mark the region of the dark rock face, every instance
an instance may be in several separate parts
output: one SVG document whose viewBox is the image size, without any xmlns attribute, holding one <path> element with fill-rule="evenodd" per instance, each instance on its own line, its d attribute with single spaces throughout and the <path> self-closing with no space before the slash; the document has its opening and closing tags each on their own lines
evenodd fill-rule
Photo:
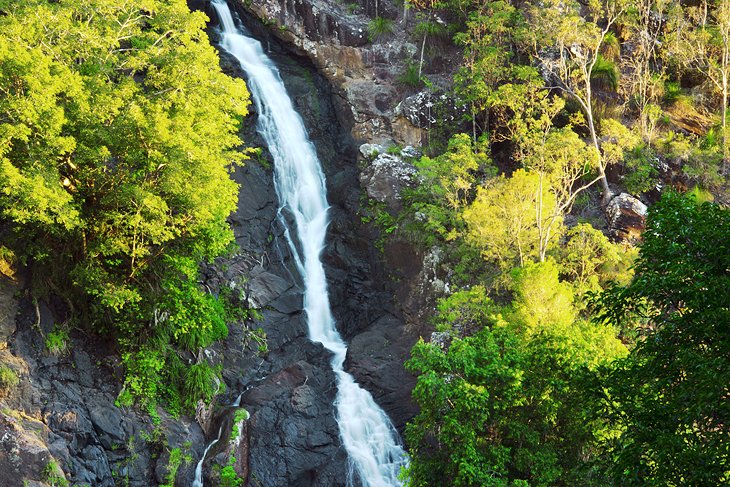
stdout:
<svg viewBox="0 0 730 487">
<path fill-rule="evenodd" d="M 350 341 L 345 366 L 362 386 L 371 392 L 374 398 L 389 415 L 398 431 L 403 431 L 406 422 L 417 413 L 417 409 L 410 396 L 414 379 L 401 365 L 408 358 L 412 344 L 411 340 L 404 340 L 404 326 L 402 320 L 390 315 L 384 315 L 379 318 L 365 331 L 357 335 Z"/>
<path fill-rule="evenodd" d="M 67 478 L 73 485 L 113 486 L 123 481 L 130 486 L 152 486 L 154 468 L 165 470 L 167 464 L 165 456 L 172 448 L 181 448 L 192 458 L 201 456 L 204 445 L 203 431 L 198 425 L 185 418 L 174 420 L 160 410 L 161 426 L 156 428 L 147 414 L 115 406 L 114 402 L 121 386 L 121 369 L 113 349 L 96 338 L 72 333 L 68 353 L 58 356 L 49 355 L 44 351 L 43 340 L 39 330 L 48 327 L 47 320 L 63 321 L 63 312 L 45 307 L 39 328 L 34 325 L 36 314 L 29 300 L 23 300 L 21 304 L 14 334 L 9 336 L 8 363 L 17 364 L 21 384 L 0 402 L 9 412 L 0 413 L 0 471 L 17 474 L 2 478 L 1 486 L 23 486 L 25 481 L 48 479 L 51 474 Z M 181 483 L 192 475 L 192 461 L 178 470 L 177 478 Z M 53 474 L 53 461 L 63 469 Z"/>
</svg>

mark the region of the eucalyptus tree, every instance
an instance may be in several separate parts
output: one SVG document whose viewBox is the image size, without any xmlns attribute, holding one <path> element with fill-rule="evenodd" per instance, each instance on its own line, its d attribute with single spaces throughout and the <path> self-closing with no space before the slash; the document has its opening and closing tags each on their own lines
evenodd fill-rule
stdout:
<svg viewBox="0 0 730 487">
<path fill-rule="evenodd" d="M 514 147 L 513 156 L 525 168 L 537 176 L 537 189 L 535 193 L 533 214 L 537 232 L 537 257 L 539 261 L 545 261 L 549 249 L 562 232 L 562 219 L 569 213 L 578 195 L 596 183 L 601 176 L 584 180 L 588 173 L 587 168 L 595 157 L 594 149 L 584 143 L 569 124 L 559 128 L 555 126 L 554 120 L 564 107 L 566 102 L 561 98 L 554 96 L 544 89 L 533 71 L 525 68 L 526 79 L 519 83 L 508 83 L 501 86 L 494 92 L 492 105 L 504 133 L 496 134 L 497 140 L 509 140 Z M 545 203 L 549 194 L 550 204 Z"/>
<path fill-rule="evenodd" d="M 633 3 L 628 10 L 626 23 L 630 37 L 628 41 L 632 46 L 631 55 L 625 57 L 622 64 L 627 75 L 626 85 L 632 100 L 639 112 L 639 125 L 642 137 L 649 142 L 653 138 L 655 127 L 661 113 L 661 110 L 657 103 L 664 77 L 665 67 L 661 59 L 661 48 L 666 21 L 665 16 L 667 12 L 669 2 L 665 0 L 640 0 Z"/>
<path fill-rule="evenodd" d="M 541 70 L 550 88 L 561 91 L 579 104 L 585 117 L 592 144 L 595 149 L 595 164 L 603 190 L 603 199 L 606 203 L 612 195 L 605 173 L 606 163 L 602 156 L 599 140 L 593 87 L 592 82 L 595 69 L 601 58 L 601 51 L 612 28 L 625 12 L 629 3 L 627 0 L 596 0 L 588 2 L 585 7 L 575 0 L 545 0 L 537 3 L 528 8 L 528 19 L 531 35 L 526 40 L 532 55 L 538 62 Z"/>
</svg>

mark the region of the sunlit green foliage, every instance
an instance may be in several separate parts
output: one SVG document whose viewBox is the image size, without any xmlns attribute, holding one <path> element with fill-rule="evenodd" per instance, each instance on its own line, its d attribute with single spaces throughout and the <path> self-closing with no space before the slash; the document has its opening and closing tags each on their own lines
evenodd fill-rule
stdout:
<svg viewBox="0 0 730 487">
<path fill-rule="evenodd" d="M 447 151 L 442 155 L 435 157 L 424 156 L 415 163 L 419 173 L 420 183 L 416 189 L 407 192 L 406 199 L 423 234 L 433 243 L 435 239 L 448 240 L 455 239 L 462 227 L 460 212 L 473 196 L 475 185 L 478 175 L 491 175 L 494 171 L 486 148 L 480 143 L 473 143 L 467 134 L 455 134 L 449 142 Z"/>
<path fill-rule="evenodd" d="M 514 310 L 506 309 L 504 316 L 484 294 L 484 288 L 458 293 L 440 303 L 438 321 L 452 323 L 448 339 L 441 345 L 420 341 L 414 348 L 407 367 L 420 375 L 413 395 L 420 407 L 419 415 L 407 426 L 406 438 L 413 456 L 407 478 L 411 486 L 451 485 L 472 486 L 549 485 L 574 481 L 584 485 L 601 485 L 582 475 L 582 458 L 604 432 L 605 426 L 600 420 L 584 421 L 593 399 L 579 396 L 585 385 L 591 381 L 595 367 L 625 353 L 622 345 L 614 337 L 611 329 L 574 320 L 567 283 L 553 295 L 552 303 L 563 310 L 537 320 L 543 304 L 530 298 L 551 293 L 551 286 L 560 285 L 554 263 L 544 262 L 533 266 L 516 280 L 521 291 Z"/>
<path fill-rule="evenodd" d="M 556 250 L 561 267 L 560 273 L 571 283 L 577 296 L 582 296 L 589 292 L 596 292 L 602 290 L 612 281 L 627 284 L 634 272 L 630 268 L 637 250 L 626 244 L 617 244 L 610 242 L 606 236 L 600 231 L 587 224 L 580 224 L 566 231 L 566 243 Z"/>
<path fill-rule="evenodd" d="M 647 228 L 632 282 L 624 287 L 613 288 L 602 297 L 603 318 L 618 324 L 638 313 L 648 325 L 641 332 L 641 338 L 629 357 L 618 364 L 605 382 L 605 412 L 622 432 L 609 451 L 607 466 L 616 482 L 626 485 L 724 485 L 730 480 L 730 437 L 727 426 L 730 422 L 730 406 L 727 393 L 730 382 L 730 360 L 728 356 L 730 316 L 729 274 L 730 264 L 730 211 L 709 203 L 700 206 L 691 199 L 669 193 L 651 209 Z"/>
<path fill-rule="evenodd" d="M 19 385 L 20 380 L 16 372 L 4 364 L 0 364 L 0 396 L 3 396 L 10 392 L 11 390 Z"/>
<path fill-rule="evenodd" d="M 157 400 L 159 377 L 173 355 L 171 343 L 193 351 L 227 335 L 220 303 L 197 287 L 197 262 L 222 254 L 233 240 L 226 219 L 237 203 L 237 185 L 229 178 L 230 164 L 243 160 L 238 136 L 239 120 L 247 113 L 248 95 L 243 82 L 224 76 L 204 30 L 206 18 L 201 12 L 191 13 L 184 1 L 114 2 L 107 0 L 55 2 L 28 0 L 21 2 L 0 1 L 0 187 L 0 213 L 12 229 L 10 248 L 34 269 L 34 290 L 62 293 L 85 323 L 118 339 L 127 369 L 125 392 L 147 402 Z"/>
<path fill-rule="evenodd" d="M 547 183 L 541 182 L 539 175 L 519 169 L 509 178 L 502 176 L 495 178 L 479 189 L 475 201 L 462 213 L 468 229 L 468 237 L 482 252 L 485 259 L 496 261 L 502 269 L 508 270 L 517 265 L 522 265 L 532 260 L 539 260 L 540 250 L 540 226 L 545 225 L 555 212 L 555 199 Z M 556 230 L 554 234 L 559 235 L 561 230 Z"/>
<path fill-rule="evenodd" d="M 433 321 L 437 334 L 415 346 L 408 366 L 419 376 L 414 396 L 421 409 L 405 433 L 413 458 L 407 477 L 411 486 L 450 485 L 723 485 L 729 482 L 727 437 L 727 361 L 721 350 L 727 347 L 727 259 L 721 256 L 728 238 L 726 209 L 694 206 L 690 198 L 666 199 L 652 218 L 636 271 L 632 266 L 638 251 L 629 245 L 609 241 L 596 223 L 599 208 L 572 209 L 577 197 L 591 202 L 593 184 L 601 181 L 604 205 L 616 189 L 653 198 L 656 191 L 671 185 L 702 188 L 702 198 L 727 192 L 726 108 L 728 87 L 729 3 L 604 0 L 585 2 L 551 0 L 540 2 L 417 2 L 422 10 L 445 8 L 460 22 L 455 41 L 465 52 L 454 90 L 471 110 L 472 142 L 483 136 L 502 175 L 468 172 L 464 192 L 443 183 L 464 175 L 448 164 L 433 164 L 440 156 L 424 158 L 415 198 L 405 200 L 407 215 L 420 217 L 414 240 L 446 250 L 436 274 L 458 289 L 439 301 Z M 592 321 L 596 295 L 606 289 L 601 323 Z"/>
</svg>

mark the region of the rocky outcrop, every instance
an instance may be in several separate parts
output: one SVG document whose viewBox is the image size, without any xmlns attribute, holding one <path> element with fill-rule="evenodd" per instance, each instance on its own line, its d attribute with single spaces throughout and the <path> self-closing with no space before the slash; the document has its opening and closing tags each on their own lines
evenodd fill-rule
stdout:
<svg viewBox="0 0 730 487">
<path fill-rule="evenodd" d="M 605 210 L 606 217 L 608 224 L 608 233 L 613 239 L 633 242 L 639 240 L 645 227 L 647 211 L 647 206 L 636 198 L 626 193 L 621 193 L 610 201 Z"/>
<path fill-rule="evenodd" d="M 401 115 L 416 128 L 425 129 L 434 126 L 448 126 L 452 127 L 462 123 L 463 118 L 468 112 L 468 108 L 451 97 L 444 93 L 436 93 L 426 90 L 410 96 L 404 99 L 396 108 L 396 112 Z"/>
<path fill-rule="evenodd" d="M 265 0 L 256 2 L 240 2 L 241 9 L 259 20 L 268 31 L 300 54 L 308 57 L 334 87 L 336 115 L 341 124 L 349 128 L 353 137 L 360 142 L 391 143 L 420 146 L 424 135 L 424 125 L 414 125 L 403 111 L 396 109 L 412 88 L 399 80 L 409 65 L 419 61 L 420 40 L 409 36 L 415 24 L 415 16 L 400 16 L 401 9 L 388 2 L 363 2 L 347 4 L 336 0 Z M 394 33 L 370 42 L 368 35 L 368 23 L 376 16 L 392 19 Z M 457 57 L 449 55 L 451 47 L 443 46 L 443 61 L 453 64 Z M 451 69 L 444 65 L 440 71 L 447 72 Z M 432 81 L 438 81 L 438 76 L 433 76 Z"/>
<path fill-rule="evenodd" d="M 361 184 L 369 198 L 386 205 L 394 211 L 400 209 L 401 193 L 403 189 L 414 185 L 417 172 L 415 167 L 411 161 L 418 153 L 410 146 L 394 153 L 386 152 L 383 146 L 371 144 L 363 144 L 360 148 L 360 152 L 366 161 L 365 166 L 361 172 L 359 178 Z"/>
<path fill-rule="evenodd" d="M 126 485 L 142 487 L 152 485 L 156 469 L 165 473 L 170 450 L 178 448 L 191 460 L 178 468 L 177 477 L 181 483 L 192 476 L 192 458 L 200 455 L 204 446 L 203 430 L 195 423 L 187 418 L 173 419 L 163 410 L 158 411 L 160 422 L 156 426 L 148 414 L 116 406 L 115 401 L 121 385 L 121 368 L 114 349 L 97 338 L 77 332 L 71 334 L 66 352 L 51 354 L 44 348 L 44 335 L 51 331 L 53 324 L 64 319 L 64 311 L 59 305 L 41 303 L 37 309 L 29 299 L 21 299 L 17 316 L 13 308 L 3 307 L 4 314 L 1 327 L 3 343 L 8 343 L 8 347 L 0 351 L 3 365 L 10 367 L 18 376 L 20 382 L 0 399 L 0 471 L 4 472 L 0 484 L 4 487 L 24 486 L 26 482 L 42 481 L 55 485 L 64 477 L 74 485 L 115 486 L 124 479 Z M 10 296 L 7 286 L 0 295 L 5 299 Z"/>
</svg>

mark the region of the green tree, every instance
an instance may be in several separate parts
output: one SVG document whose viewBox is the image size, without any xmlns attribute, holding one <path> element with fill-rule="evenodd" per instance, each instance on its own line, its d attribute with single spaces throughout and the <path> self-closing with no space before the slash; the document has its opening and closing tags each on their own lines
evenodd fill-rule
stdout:
<svg viewBox="0 0 730 487">
<path fill-rule="evenodd" d="M 678 60 L 683 67 L 699 73 L 707 78 L 720 93 L 721 99 L 721 125 L 723 168 L 726 168 L 730 155 L 730 146 L 728 142 L 728 126 L 727 122 L 728 100 L 730 93 L 730 1 L 726 0 L 709 1 L 704 0 L 697 5 L 693 4 L 685 7 L 677 5 L 671 11 L 669 32 L 675 32 L 669 38 L 667 44 L 669 55 Z"/>
<path fill-rule="evenodd" d="M 233 240 L 226 218 L 236 206 L 238 188 L 229 175 L 231 164 L 243 161 L 238 131 L 249 102 L 245 84 L 221 73 L 218 58 L 205 33 L 206 15 L 190 12 L 184 0 L 115 2 L 108 0 L 53 2 L 29 0 L 21 2 L 0 1 L 0 212 L 12 234 L 9 242 L 17 255 L 31 265 L 34 291 L 63 295 L 78 318 L 100 332 L 108 332 L 118 340 L 128 370 L 126 389 L 149 401 L 154 401 L 161 374 L 183 373 L 165 364 L 176 359 L 171 343 L 184 347 L 202 346 L 222 337 L 220 305 L 198 288 L 197 262 L 222 254 Z"/>
<path fill-rule="evenodd" d="M 515 159 L 539 177 L 539 188 L 536 194 L 535 209 L 538 234 L 538 255 L 540 261 L 545 261 L 548 249 L 562 230 L 562 220 L 571 210 L 576 197 L 597 182 L 600 176 L 590 181 L 583 181 L 596 157 L 594 149 L 585 144 L 573 130 L 571 124 L 558 128 L 554 126 L 554 120 L 566 105 L 562 98 L 551 96 L 538 80 L 537 73 L 531 69 L 525 69 L 521 76 L 525 79 L 521 82 L 504 84 L 495 91 L 493 106 L 504 127 L 504 133 L 497 138 L 513 142 Z M 555 201 L 555 205 L 546 205 L 543 199 L 547 192 Z"/>
<path fill-rule="evenodd" d="M 725 485 L 730 480 L 730 403 L 727 398 L 730 381 L 730 296 L 727 291 L 730 287 L 730 210 L 708 203 L 699 206 L 693 200 L 674 194 L 665 194 L 661 201 L 651 208 L 633 280 L 628 286 L 613 288 L 602 296 L 603 317 L 617 325 L 640 318 L 645 324 L 635 350 L 610 373 L 604 384 L 606 394 L 602 416 L 607 413 L 622 433 L 610 446 L 607 463 L 616 483 L 624 485 Z"/>
<path fill-rule="evenodd" d="M 601 51 L 612 27 L 624 13 L 627 3 L 623 0 L 605 0 L 588 2 L 585 10 L 578 1 L 551 0 L 534 6 L 530 9 L 528 19 L 533 34 L 529 39 L 531 53 L 550 77 L 549 81 L 550 87 L 560 90 L 579 104 L 585 117 L 592 143 L 597 154 L 596 165 L 602 186 L 604 203 L 612 194 L 605 175 L 606 162 L 602 156 L 598 134 L 597 119 L 595 112 L 593 86 L 594 72 L 601 58 Z"/>
<path fill-rule="evenodd" d="M 479 134 L 489 131 L 489 109 L 493 92 L 500 81 L 508 78 L 511 66 L 511 60 L 523 17 L 517 9 L 508 2 L 502 1 L 494 1 L 475 4 L 466 23 L 466 31 L 454 35 L 454 41 L 464 49 L 464 62 L 455 77 L 455 93 L 471 107 L 472 137 L 475 141 Z M 480 113 L 485 115 L 483 125 L 479 124 Z"/>
<path fill-rule="evenodd" d="M 610 242 L 602 232 L 585 223 L 581 223 L 569 229 L 566 233 L 566 242 L 556 252 L 561 268 L 560 272 L 572 285 L 577 296 L 581 297 L 590 292 L 598 292 L 608 286 L 611 281 L 626 284 L 631 279 L 633 272 L 630 267 L 637 252 L 634 247 Z"/>
<path fill-rule="evenodd" d="M 440 328 L 447 331 L 448 337 L 428 343 L 421 340 L 414 346 L 408 368 L 419 375 L 413 394 L 420 408 L 419 414 L 408 424 L 405 434 L 412 460 L 407 474 L 408 486 L 434 486 L 602 485 L 581 471 L 586 458 L 592 455 L 597 439 L 606 433 L 606 426 L 601 419 L 587 419 L 594 397 L 582 394 L 584 383 L 590 383 L 598 366 L 624 353 L 622 345 L 613 336 L 613 329 L 583 321 L 573 322 L 569 299 L 552 301 L 569 311 L 535 321 L 542 305 L 528 298 L 535 286 L 543 288 L 542 294 L 559 282 L 551 263 L 540 263 L 526 270 L 518 282 L 523 296 L 515 312 L 507 309 L 503 318 L 482 288 L 460 291 L 440 303 L 437 318 Z M 523 318 L 535 322 L 529 331 L 524 325 Z M 538 309 L 528 309 L 533 304 L 539 304 Z"/>
<path fill-rule="evenodd" d="M 559 236 L 562 232 L 562 216 L 557 216 L 555 196 L 550 190 L 549 185 L 543 183 L 539 174 L 519 169 L 509 179 L 503 175 L 488 181 L 484 186 L 479 188 L 476 198 L 470 206 L 464 210 L 463 217 L 467 227 L 467 238 L 476 246 L 481 249 L 485 259 L 496 261 L 505 272 L 516 265 L 523 265 L 531 260 L 541 260 L 543 245 L 546 251 L 555 239 L 543 240 L 542 230 L 550 224 L 553 228 L 552 236 Z"/>
<path fill-rule="evenodd" d="M 462 229 L 461 212 L 473 197 L 475 183 L 479 174 L 492 175 L 494 170 L 484 144 L 479 142 L 474 143 L 467 134 L 456 134 L 449 141 L 447 151 L 436 157 L 424 156 L 414 163 L 418 170 L 420 182 L 416 189 L 407 193 L 406 198 L 416 218 L 426 230 L 426 233 L 434 233 L 444 240 L 454 240 Z"/>
</svg>

